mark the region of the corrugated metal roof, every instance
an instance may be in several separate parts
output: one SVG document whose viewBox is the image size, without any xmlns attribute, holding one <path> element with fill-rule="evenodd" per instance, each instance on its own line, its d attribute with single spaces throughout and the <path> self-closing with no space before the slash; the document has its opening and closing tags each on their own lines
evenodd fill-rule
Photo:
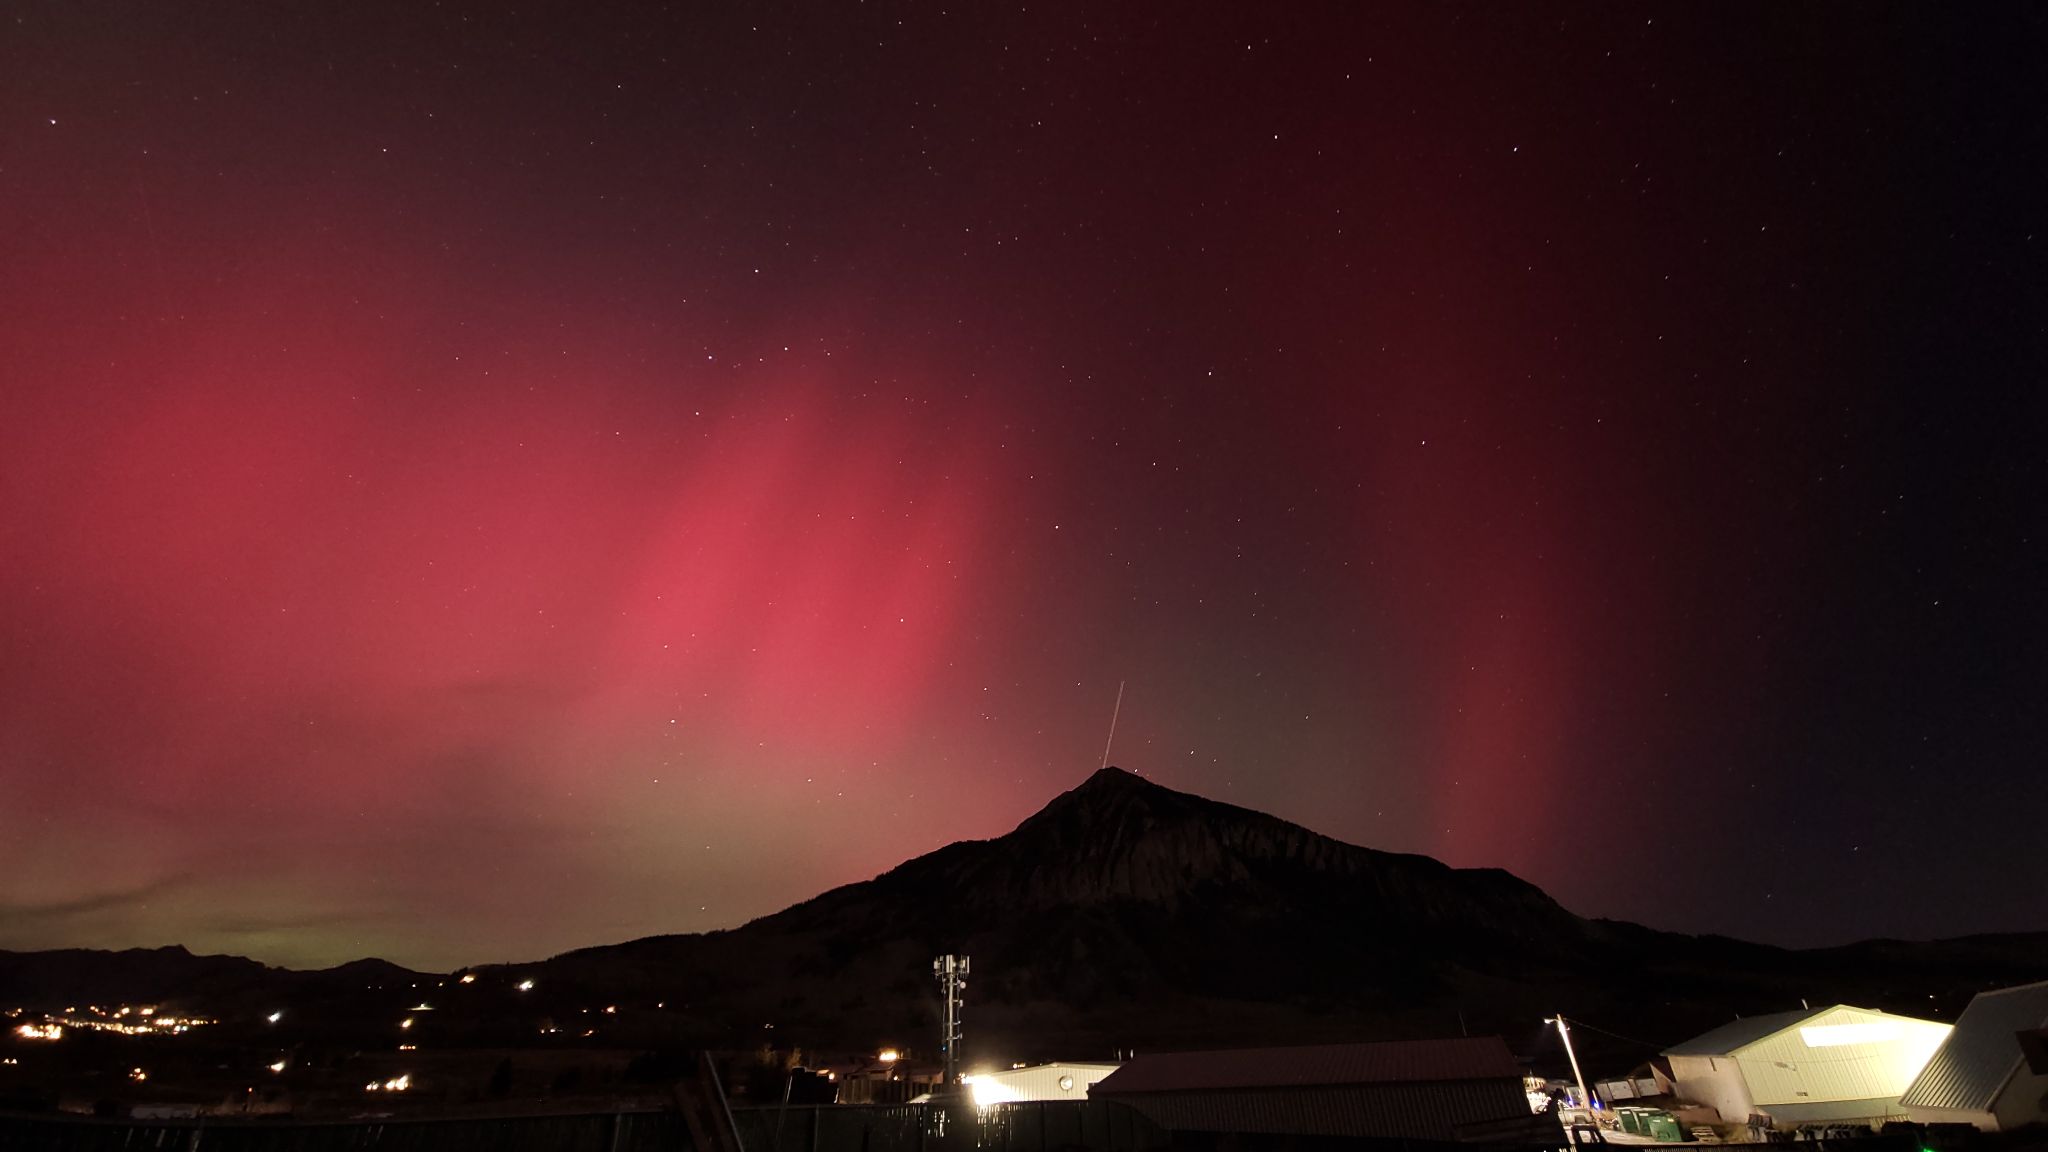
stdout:
<svg viewBox="0 0 2048 1152">
<path fill-rule="evenodd" d="M 2048 1026 L 2048 981 L 1978 994 L 1965 1009 L 1943 1046 L 1936 1052 L 1902 1097 L 1902 1104 L 1911 1107 L 1988 1111 L 2024 1056 L 2015 1033 Z"/>
<path fill-rule="evenodd" d="M 1500 1079 L 1520 1080 L 1522 1069 L 1499 1036 L 1294 1047 L 1148 1054 L 1136 1057 L 1091 1089 L 1092 1095 L 1244 1088 L 1294 1087 Z"/>
<path fill-rule="evenodd" d="M 1837 1006 L 1829 1005 L 1817 1009 L 1792 1011 L 1738 1019 L 1664 1051 L 1665 1056 L 1716 1056 L 1729 1054 L 1737 1049 L 1814 1017 L 1833 1010 Z"/>
</svg>

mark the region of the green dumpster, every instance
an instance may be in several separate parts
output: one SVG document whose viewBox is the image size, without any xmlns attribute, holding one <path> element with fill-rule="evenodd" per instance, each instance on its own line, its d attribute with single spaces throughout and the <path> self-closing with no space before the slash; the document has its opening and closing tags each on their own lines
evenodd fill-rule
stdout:
<svg viewBox="0 0 2048 1152">
<path fill-rule="evenodd" d="M 1683 1142 L 1686 1136 L 1675 1118 L 1667 1112 L 1655 1111 L 1644 1118 L 1644 1133 L 1659 1142 Z"/>
<path fill-rule="evenodd" d="M 1617 1109 L 1618 1119 L 1623 1132 L 1638 1135 L 1643 1135 L 1642 1116 L 1646 1110 L 1636 1106 L 1628 1106 Z"/>
</svg>

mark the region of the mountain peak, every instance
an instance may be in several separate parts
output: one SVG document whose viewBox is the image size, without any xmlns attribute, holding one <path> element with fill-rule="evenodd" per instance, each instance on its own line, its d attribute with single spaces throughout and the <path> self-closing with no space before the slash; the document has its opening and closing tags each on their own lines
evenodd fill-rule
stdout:
<svg viewBox="0 0 2048 1152">
<path fill-rule="evenodd" d="M 1161 787 L 1139 775 L 1115 766 L 1105 766 L 1090 775 L 1073 793 L 1091 795 L 1157 788 Z"/>
<path fill-rule="evenodd" d="M 1167 788 L 1121 768 L 1111 766 L 1098 769 L 1078 786 L 1058 796 L 1038 812 L 1024 821 L 1012 835 L 1058 827 L 1068 829 L 1071 834 L 1088 836 L 1130 821 L 1133 816 L 1147 820 L 1169 810 L 1207 803 L 1200 798 Z"/>
<path fill-rule="evenodd" d="M 1376 853 L 1343 845 L 1269 816 L 1160 785 L 1128 771 L 1106 766 L 1052 801 L 1009 834 L 990 843 L 1009 878 L 1004 885 L 989 885 L 994 873 L 984 873 L 977 887 L 1008 887 L 1005 901 L 1014 907 L 1065 908 L 1131 901 L 1163 908 L 1176 907 L 1216 885 L 1228 887 L 1245 882 L 1263 861 L 1289 860 L 1312 869 L 1324 866 L 1331 854 L 1377 857 Z"/>
<path fill-rule="evenodd" d="M 1552 950 L 1571 947 L 1583 937 L 1583 924 L 1534 887 L 1506 873 L 1484 870 L 1460 873 L 1429 857 L 1389 853 L 1345 843 L 1270 815 L 1164 786 L 1122 769 L 1106 766 L 1023 822 L 1012 833 L 990 842 L 968 888 L 971 901 L 988 900 L 1006 909 L 1052 910 L 1118 904 L 1145 905 L 1151 914 L 1176 915 L 1178 909 L 1230 905 L 1259 918 L 1282 906 L 1328 903 L 1367 923 L 1402 924 L 1436 938 L 1544 940 Z"/>
</svg>

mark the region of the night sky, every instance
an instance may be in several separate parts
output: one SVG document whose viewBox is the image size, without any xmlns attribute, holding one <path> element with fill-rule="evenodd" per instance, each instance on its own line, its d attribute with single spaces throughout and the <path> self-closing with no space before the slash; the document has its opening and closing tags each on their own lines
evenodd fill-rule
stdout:
<svg viewBox="0 0 2048 1152">
<path fill-rule="evenodd" d="M 954 840 L 998 835 L 1098 766 L 1120 682 L 1127 682 L 1112 761 L 1166 785 L 1265 810 L 1351 842 L 1515 871 L 1580 913 L 1790 944 L 2047 928 L 2048 430 L 2048 21 L 2038 7 L 1394 5 L 601 5 L 48 2 L 0 10 L 0 947 L 183 945 L 305 966 L 372 954 L 438 968 L 739 923 Z"/>
</svg>

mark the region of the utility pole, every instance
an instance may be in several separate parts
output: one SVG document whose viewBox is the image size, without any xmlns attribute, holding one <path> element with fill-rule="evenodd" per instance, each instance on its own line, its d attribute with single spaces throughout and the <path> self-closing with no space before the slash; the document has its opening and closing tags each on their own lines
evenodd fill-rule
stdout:
<svg viewBox="0 0 2048 1152">
<path fill-rule="evenodd" d="M 969 972 L 969 956 L 947 954 L 933 960 L 933 975 L 942 987 L 943 1003 L 943 1026 L 941 1050 L 944 1064 L 944 1087 L 951 1088 L 958 1084 L 958 1048 L 962 1035 L 960 1011 L 964 1002 L 962 994 L 966 986 L 965 978 Z"/>
<path fill-rule="evenodd" d="M 1545 1023 L 1555 1023 L 1558 1029 L 1577 1083 L 1581 1093 L 1582 1104 L 1588 1111 L 1589 1117 L 1594 1107 L 1594 1100 L 1587 1087 L 1571 1041 L 1568 1024 L 1561 1014 L 1551 1018 L 1546 1018 Z"/>
</svg>

